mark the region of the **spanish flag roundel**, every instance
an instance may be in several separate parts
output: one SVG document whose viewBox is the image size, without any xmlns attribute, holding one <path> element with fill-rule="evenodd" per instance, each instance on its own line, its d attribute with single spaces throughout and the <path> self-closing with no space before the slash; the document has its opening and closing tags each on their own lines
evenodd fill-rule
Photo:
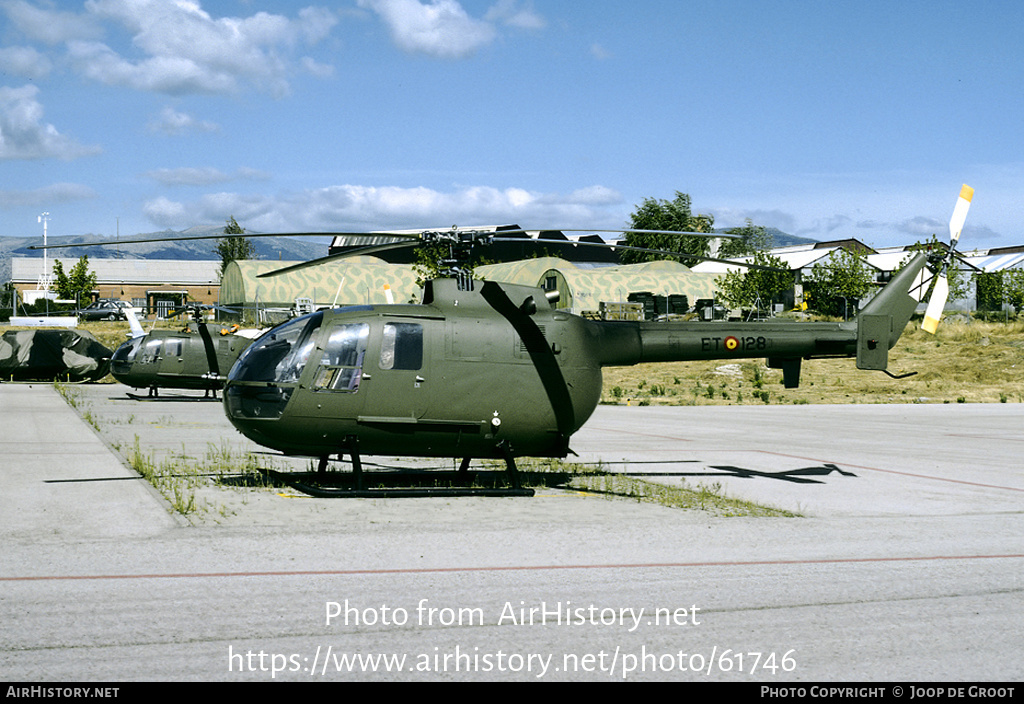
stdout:
<svg viewBox="0 0 1024 704">
<path fill-rule="evenodd" d="M 726 349 L 730 351 L 736 350 L 739 346 L 739 341 L 736 337 L 730 336 L 725 338 L 724 344 Z"/>
</svg>

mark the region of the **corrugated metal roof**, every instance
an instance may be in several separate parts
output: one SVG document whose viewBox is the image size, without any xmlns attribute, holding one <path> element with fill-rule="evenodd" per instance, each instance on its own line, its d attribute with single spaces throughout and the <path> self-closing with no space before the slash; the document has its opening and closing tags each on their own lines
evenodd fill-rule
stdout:
<svg viewBox="0 0 1024 704">
<path fill-rule="evenodd" d="M 797 248 L 789 247 L 776 250 L 769 250 L 769 254 L 778 258 L 784 262 L 790 270 L 799 270 L 812 266 L 816 263 L 827 258 L 834 251 L 840 248 L 836 247 L 821 249 L 814 249 L 801 246 Z M 711 262 L 705 261 L 697 264 L 692 268 L 695 273 L 723 273 L 734 270 L 745 269 L 745 267 L 718 262 Z M 752 261 L 753 257 L 736 257 L 735 261 L 741 263 L 748 263 Z"/>
<path fill-rule="evenodd" d="M 95 273 L 99 284 L 120 283 L 145 285 L 158 284 L 199 285 L 219 284 L 221 262 L 217 260 L 201 260 L 197 261 L 142 259 L 89 259 L 89 270 Z M 32 257 L 11 257 L 12 282 L 35 282 L 43 271 L 43 259 Z M 78 259 L 57 258 L 67 274 L 77 264 Z M 47 274 L 51 274 L 54 258 L 47 258 Z"/>
<path fill-rule="evenodd" d="M 971 264 L 987 273 L 997 272 L 1009 269 L 1013 269 L 1024 268 L 1024 253 L 1011 253 L 999 255 L 976 257 L 966 257 L 967 261 Z"/>
</svg>

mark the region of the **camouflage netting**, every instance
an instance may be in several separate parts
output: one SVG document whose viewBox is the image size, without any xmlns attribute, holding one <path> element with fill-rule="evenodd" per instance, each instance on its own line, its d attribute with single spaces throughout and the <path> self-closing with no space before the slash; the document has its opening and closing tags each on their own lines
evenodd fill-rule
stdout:
<svg viewBox="0 0 1024 704">
<path fill-rule="evenodd" d="M 79 381 L 97 381 L 108 374 L 112 352 L 88 332 L 73 330 L 26 330 L 4 332 L 0 341 L 0 380 L 47 381 L 56 380 Z"/>
<path fill-rule="evenodd" d="M 231 262 L 225 270 L 221 288 L 221 304 L 232 307 L 291 307 L 297 298 L 311 298 L 315 307 L 330 305 L 351 305 L 382 304 L 386 302 L 385 285 L 389 285 L 395 303 L 404 303 L 421 298 L 421 287 L 416 284 L 417 276 L 410 265 L 390 264 L 376 258 L 363 256 L 332 261 L 274 277 L 257 278 L 261 274 L 298 263 L 292 262 L 257 260 Z"/>
<path fill-rule="evenodd" d="M 626 302 L 631 293 L 645 292 L 657 296 L 686 295 L 691 306 L 699 299 L 714 298 L 716 289 L 714 281 L 718 274 L 696 273 L 675 261 L 656 261 L 639 264 L 585 268 L 555 258 L 539 258 L 519 262 L 478 267 L 476 271 L 483 278 L 543 287 L 547 283 L 555 285 L 561 294 L 558 307 L 580 314 L 598 311 L 601 303 Z"/>
<path fill-rule="evenodd" d="M 337 305 L 381 304 L 386 302 L 385 285 L 389 285 L 395 303 L 418 302 L 421 295 L 416 273 L 410 265 L 386 263 L 375 257 L 363 256 L 336 260 L 274 277 L 258 278 L 260 274 L 294 264 L 290 262 L 255 260 L 231 262 L 222 279 L 221 303 L 230 307 L 249 308 L 257 305 L 264 308 L 291 307 L 297 298 L 312 297 L 314 307 L 330 305 L 337 299 Z M 587 267 L 554 257 L 540 257 L 523 260 L 475 267 L 475 276 L 487 280 L 543 287 L 554 283 L 562 295 L 558 307 L 579 314 L 598 310 L 602 302 L 625 302 L 630 293 L 647 292 L 655 296 L 686 295 L 691 306 L 700 298 L 714 298 L 716 274 L 696 273 L 675 261 L 658 261 L 632 265 Z"/>
</svg>

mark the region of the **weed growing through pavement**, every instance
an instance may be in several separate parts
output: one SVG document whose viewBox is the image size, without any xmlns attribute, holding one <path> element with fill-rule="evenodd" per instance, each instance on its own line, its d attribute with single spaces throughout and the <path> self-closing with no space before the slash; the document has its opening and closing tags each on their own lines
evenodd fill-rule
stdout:
<svg viewBox="0 0 1024 704">
<path fill-rule="evenodd" d="M 203 457 L 197 458 L 189 455 L 184 447 L 181 452 L 157 460 L 153 452 L 143 452 L 139 438 L 136 434 L 132 447 L 125 453 L 121 447 L 115 448 L 124 454 L 130 467 L 153 485 L 168 501 L 176 512 L 187 515 L 198 512 L 213 512 L 225 516 L 230 510 L 224 505 L 216 506 L 197 498 L 196 491 L 204 487 L 215 486 L 226 488 L 266 488 L 274 486 L 260 469 L 256 456 L 252 452 L 235 453 L 225 444 L 218 446 L 209 443 Z"/>
</svg>

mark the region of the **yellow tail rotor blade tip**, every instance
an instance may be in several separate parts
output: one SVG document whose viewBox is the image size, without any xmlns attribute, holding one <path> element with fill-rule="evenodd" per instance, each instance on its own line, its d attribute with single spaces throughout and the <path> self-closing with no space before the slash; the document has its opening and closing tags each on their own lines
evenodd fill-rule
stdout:
<svg viewBox="0 0 1024 704">
<path fill-rule="evenodd" d="M 972 200 L 974 192 L 974 189 L 964 183 L 960 193 L 960 197 L 968 201 Z"/>
</svg>

